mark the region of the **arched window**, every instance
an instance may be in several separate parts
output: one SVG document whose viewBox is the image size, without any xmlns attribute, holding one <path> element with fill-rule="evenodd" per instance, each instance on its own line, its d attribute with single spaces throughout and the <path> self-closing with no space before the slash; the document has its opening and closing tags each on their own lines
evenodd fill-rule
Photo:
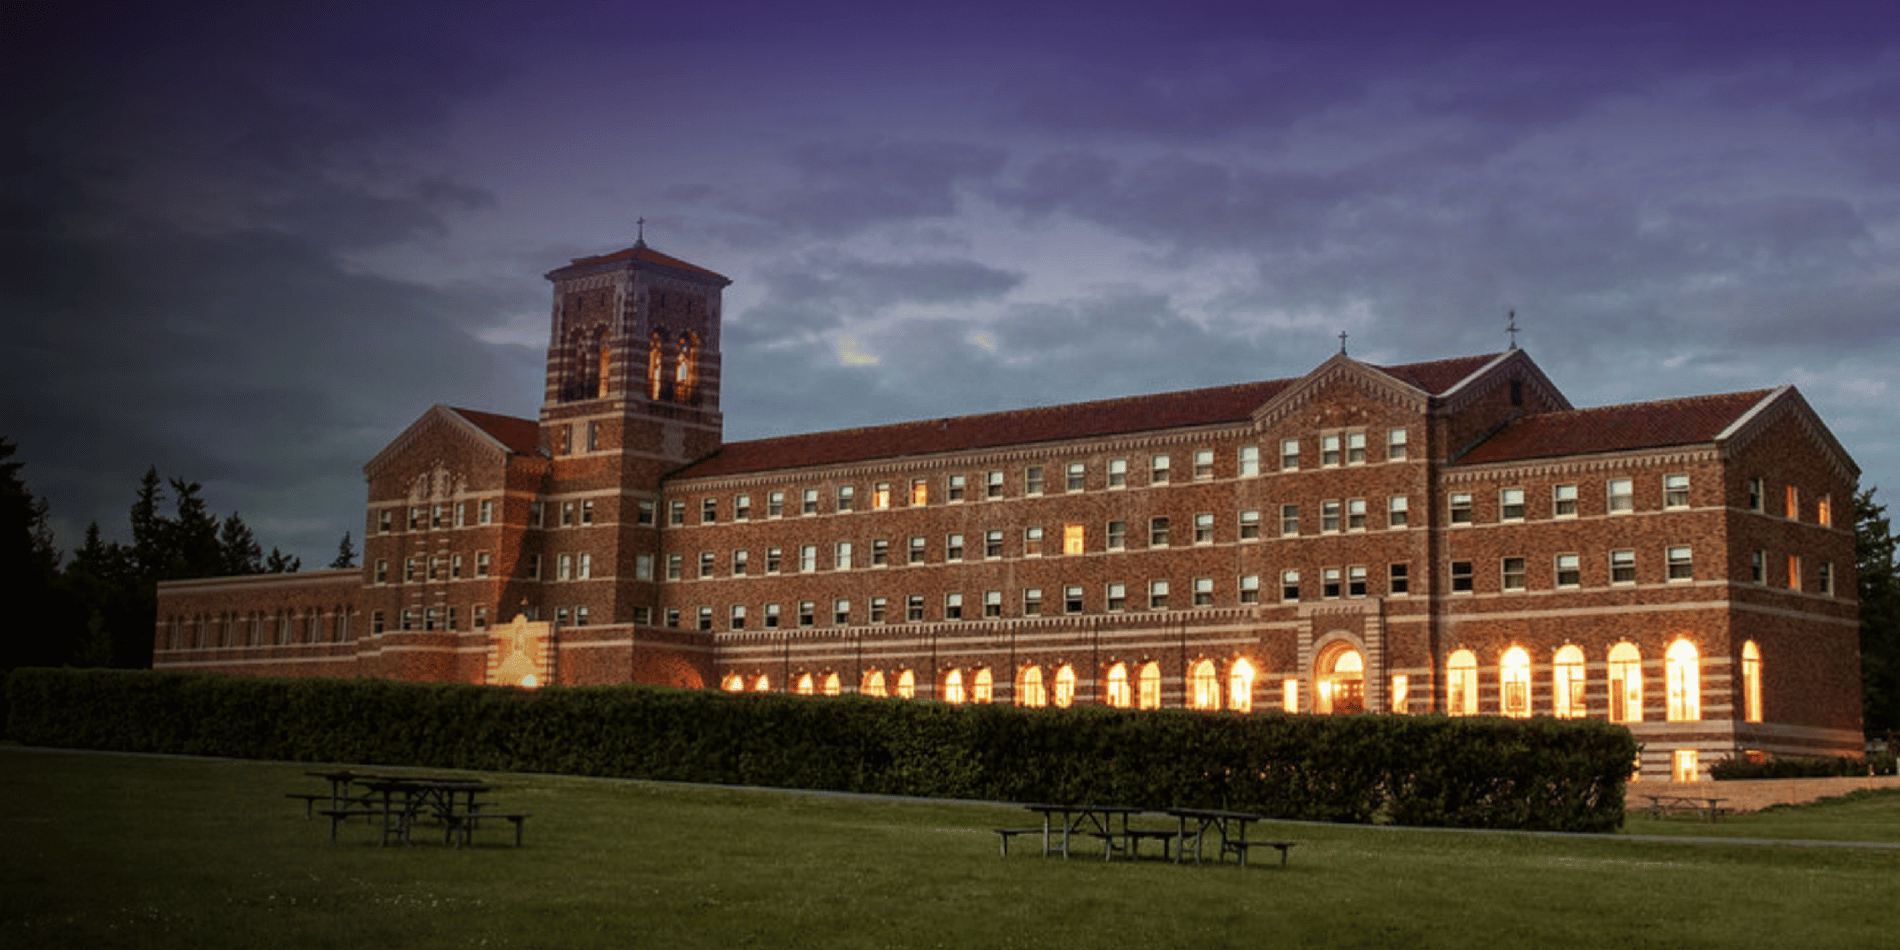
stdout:
<svg viewBox="0 0 1900 950">
<path fill-rule="evenodd" d="M 1336 643 L 1322 654 L 1317 666 L 1315 712 L 1324 714 L 1339 713 L 1355 713 L 1364 711 L 1364 661 L 1360 653 L 1348 644 Z"/>
<path fill-rule="evenodd" d="M 943 678 L 942 697 L 945 702 L 953 704 L 960 704 L 966 701 L 963 676 L 960 670 L 953 670 L 947 672 Z"/>
<path fill-rule="evenodd" d="M 600 398 L 608 396 L 611 373 L 611 348 L 603 341 L 599 347 L 597 356 L 595 397 Z"/>
<path fill-rule="evenodd" d="M 1158 663 L 1150 662 L 1141 667 L 1138 679 L 1138 706 L 1142 709 L 1157 709 L 1161 707 L 1161 675 Z"/>
<path fill-rule="evenodd" d="M 1132 704 L 1133 700 L 1127 668 L 1124 664 L 1116 663 L 1108 672 L 1106 680 L 1106 694 L 1108 706 L 1118 708 L 1129 708 Z"/>
<path fill-rule="evenodd" d="M 1609 672 L 1610 718 L 1613 722 L 1633 723 L 1643 721 L 1643 689 L 1640 653 L 1635 645 L 1625 642 L 1614 646 L 1609 653 Z"/>
<path fill-rule="evenodd" d="M 723 688 L 727 691 L 732 692 L 742 692 L 745 688 L 744 678 L 740 675 L 735 673 L 727 675 L 722 684 Z"/>
<path fill-rule="evenodd" d="M 1255 671 L 1248 660 L 1240 659 L 1235 662 L 1230 670 L 1228 681 L 1228 708 L 1238 712 L 1251 712 Z"/>
<path fill-rule="evenodd" d="M 1757 644 L 1752 640 L 1744 643 L 1742 654 L 1742 684 L 1744 721 L 1758 723 L 1763 721 L 1762 686 L 1762 658 Z"/>
<path fill-rule="evenodd" d="M 1054 682 L 1054 691 L 1053 702 L 1057 707 L 1066 708 L 1074 703 L 1077 676 L 1072 666 L 1065 664 L 1056 671 Z"/>
<path fill-rule="evenodd" d="M 1504 653 L 1500 662 L 1500 682 L 1502 694 L 1502 713 L 1508 717 L 1527 718 L 1531 712 L 1530 695 L 1531 674 L 1529 657 L 1525 650 L 1519 647 L 1513 647 Z"/>
<path fill-rule="evenodd" d="M 1574 645 L 1566 645 L 1557 651 L 1554 661 L 1553 698 L 1553 715 L 1559 718 L 1579 718 L 1587 714 L 1586 692 L 1585 658 L 1581 649 Z"/>
<path fill-rule="evenodd" d="M 823 695 L 828 696 L 837 696 L 841 694 L 841 678 L 836 672 L 832 672 L 825 675 L 823 690 Z"/>
<path fill-rule="evenodd" d="M 812 696 L 815 690 L 815 685 L 813 676 L 809 673 L 803 673 L 797 679 L 794 691 L 797 695 L 804 696 Z"/>
<path fill-rule="evenodd" d="M 674 379 L 674 401 L 682 403 L 694 402 L 698 374 L 699 342 L 697 336 L 689 332 L 681 335 L 676 360 Z"/>
<path fill-rule="evenodd" d="M 883 672 L 873 669 L 864 676 L 861 686 L 861 693 L 866 696 L 879 697 L 885 697 L 887 693 L 885 678 Z"/>
<path fill-rule="evenodd" d="M 759 692 L 764 692 L 769 691 L 771 687 L 769 676 L 762 674 L 757 677 L 753 689 Z"/>
<path fill-rule="evenodd" d="M 904 670 L 899 673 L 896 686 L 896 695 L 903 699 L 911 699 L 915 697 L 916 691 L 915 673 L 910 670 Z"/>
<path fill-rule="evenodd" d="M 1048 704 L 1041 670 L 1035 666 L 1028 666 L 1021 671 L 1016 686 L 1017 704 L 1028 708 L 1042 708 Z"/>
<path fill-rule="evenodd" d="M 1189 668 L 1189 680 L 1192 699 L 1192 708 L 1198 710 L 1219 710 L 1219 685 L 1216 670 L 1212 661 L 1204 659 L 1191 664 Z"/>
<path fill-rule="evenodd" d="M 1672 644 L 1666 653 L 1667 695 L 1667 720 L 1676 722 L 1700 720 L 1700 706 L 1699 655 L 1695 646 L 1685 639 L 1679 639 Z"/>
<path fill-rule="evenodd" d="M 1447 662 L 1448 683 L 1447 712 L 1453 716 L 1475 715 L 1478 711 L 1478 674 L 1475 654 L 1471 651 L 1462 649 L 1452 653 Z"/>
<path fill-rule="evenodd" d="M 650 335 L 647 369 L 648 399 L 659 402 L 664 391 L 665 344 L 660 333 L 656 331 Z"/>
<path fill-rule="evenodd" d="M 990 703 L 993 699 L 993 676 L 990 670 L 986 667 L 977 670 L 974 676 L 974 682 L 972 692 L 972 702 L 979 703 Z"/>
</svg>

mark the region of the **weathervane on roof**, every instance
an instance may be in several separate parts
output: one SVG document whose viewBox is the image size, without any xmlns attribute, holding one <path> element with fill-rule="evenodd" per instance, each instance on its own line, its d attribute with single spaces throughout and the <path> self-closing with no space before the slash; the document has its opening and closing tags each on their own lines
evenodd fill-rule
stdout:
<svg viewBox="0 0 1900 950">
<path fill-rule="evenodd" d="M 640 248 L 646 247 L 644 240 L 644 216 L 637 219 L 638 234 L 635 247 Z"/>
<path fill-rule="evenodd" d="M 1338 335 L 1340 340 L 1340 354 L 1344 356 L 1347 352 L 1346 342 L 1348 338 L 1348 333 L 1342 330 Z"/>
<path fill-rule="evenodd" d="M 1515 312 L 1514 309 L 1507 311 L 1507 332 L 1510 338 L 1510 350 L 1517 350 L 1516 336 L 1519 330 L 1515 323 Z"/>
</svg>

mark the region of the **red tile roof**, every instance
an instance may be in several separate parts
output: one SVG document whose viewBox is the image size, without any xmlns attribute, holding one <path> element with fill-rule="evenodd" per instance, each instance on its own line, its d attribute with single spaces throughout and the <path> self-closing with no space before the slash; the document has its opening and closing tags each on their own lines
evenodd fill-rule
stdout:
<svg viewBox="0 0 1900 950">
<path fill-rule="evenodd" d="M 636 259 L 646 262 L 681 269 L 715 278 L 729 284 L 729 278 L 707 269 L 656 251 L 640 243 L 631 247 L 607 254 L 573 259 L 569 265 L 551 272 L 550 277 L 572 268 L 632 259 Z"/>
<path fill-rule="evenodd" d="M 1708 443 L 1774 391 L 1767 389 L 1539 414 L 1514 420 L 1455 461 L 1459 464 L 1475 464 Z"/>
<path fill-rule="evenodd" d="M 452 407 L 447 407 L 451 412 L 455 413 L 517 454 L 531 454 L 539 451 L 540 439 L 540 424 L 535 420 Z"/>
<path fill-rule="evenodd" d="M 677 478 L 707 477 L 961 451 L 1204 425 L 1232 424 L 1247 421 L 1255 410 L 1299 381 L 1293 378 L 1063 405 L 727 443 L 716 454 L 677 473 Z M 1494 355 L 1376 368 L 1401 381 L 1436 395 L 1495 359 Z"/>
</svg>

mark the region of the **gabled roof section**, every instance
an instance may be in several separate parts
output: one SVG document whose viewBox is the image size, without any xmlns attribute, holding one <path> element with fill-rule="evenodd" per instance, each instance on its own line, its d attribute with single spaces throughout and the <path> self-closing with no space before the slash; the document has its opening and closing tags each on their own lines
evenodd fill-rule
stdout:
<svg viewBox="0 0 1900 950">
<path fill-rule="evenodd" d="M 488 450 L 504 460 L 509 455 L 533 454 L 539 452 L 539 425 L 533 420 L 449 407 L 438 404 L 429 409 L 364 466 L 365 475 L 373 478 L 430 431 L 446 430 Z"/>
<path fill-rule="evenodd" d="M 1443 395 L 1508 354 L 1485 354 L 1389 367 L 1379 366 L 1374 367 L 1395 379 L 1430 395 Z"/>
<path fill-rule="evenodd" d="M 1296 380 L 1283 379 L 1053 406 L 729 443 L 711 456 L 674 474 L 676 478 L 699 478 L 995 448 L 1189 427 L 1246 424 L 1257 410 L 1309 376 Z M 1415 388 L 1410 378 L 1432 385 L 1461 379 L 1490 358 L 1480 357 L 1386 368 L 1346 361 L 1369 375 L 1386 380 L 1384 384 Z"/>
<path fill-rule="evenodd" d="M 1497 354 L 1466 357 L 1386 367 L 1354 360 L 1342 352 L 1333 356 L 1305 376 L 1293 381 L 1272 400 L 1259 406 L 1251 415 L 1256 425 L 1268 426 L 1313 400 L 1326 385 L 1345 381 L 1356 382 L 1359 386 L 1388 400 L 1424 411 L 1432 398 L 1446 392 L 1498 361 Z"/>
<path fill-rule="evenodd" d="M 1731 427 L 1772 394 L 1771 389 L 1534 414 L 1515 419 L 1454 461 L 1458 464 L 1481 464 L 1714 443 Z"/>
<path fill-rule="evenodd" d="M 569 265 L 550 272 L 545 276 L 551 280 L 570 271 L 626 261 L 637 261 L 680 270 L 717 280 L 723 284 L 731 284 L 731 279 L 707 269 L 654 250 L 642 242 L 631 247 L 607 254 L 573 259 Z"/>
</svg>

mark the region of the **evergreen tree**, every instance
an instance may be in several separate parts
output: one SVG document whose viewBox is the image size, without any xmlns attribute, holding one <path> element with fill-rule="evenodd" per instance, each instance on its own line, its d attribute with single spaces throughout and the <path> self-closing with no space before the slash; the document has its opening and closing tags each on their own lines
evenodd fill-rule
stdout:
<svg viewBox="0 0 1900 950">
<path fill-rule="evenodd" d="M 301 563 L 300 558 L 286 555 L 274 546 L 264 562 L 264 572 L 273 574 L 292 573 L 300 570 Z"/>
<path fill-rule="evenodd" d="M 176 496 L 174 518 L 162 519 L 167 549 L 164 569 L 148 576 L 151 582 L 235 573 L 255 573 L 226 570 L 228 549 L 221 534 L 218 520 L 208 510 L 200 494 L 201 484 L 173 478 L 171 484 Z M 261 549 L 256 556 L 261 560 Z"/>
<path fill-rule="evenodd" d="M 60 620 L 55 594 L 59 556 L 50 527 L 46 502 L 28 488 L 21 473 L 24 463 L 11 460 L 18 448 L 10 441 L 0 437 L 0 586 L 12 615 L 0 628 L 0 670 L 59 662 L 61 651 L 54 625 Z"/>
<path fill-rule="evenodd" d="M 218 535 L 220 556 L 217 574 L 226 575 L 244 575 L 262 573 L 264 569 L 263 553 L 251 530 L 234 511 L 224 521 Z"/>
<path fill-rule="evenodd" d="M 1900 540 L 1895 537 L 1884 506 L 1874 502 L 1874 488 L 1855 497 L 1856 552 L 1860 622 L 1864 730 L 1869 737 L 1886 738 L 1891 744 L 1900 727 L 1900 564 L 1896 561 Z"/>
<path fill-rule="evenodd" d="M 340 542 L 336 556 L 328 566 L 332 569 L 347 569 L 355 567 L 355 553 L 350 532 L 346 531 Z"/>
</svg>

